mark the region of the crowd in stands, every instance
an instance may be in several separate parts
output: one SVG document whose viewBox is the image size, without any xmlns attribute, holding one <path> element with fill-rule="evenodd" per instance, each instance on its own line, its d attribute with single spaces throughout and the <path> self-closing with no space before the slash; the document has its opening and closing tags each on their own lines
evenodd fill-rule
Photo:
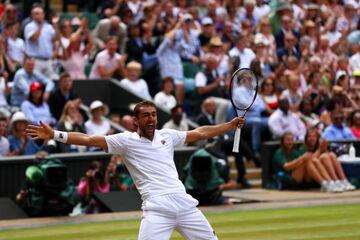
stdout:
<svg viewBox="0 0 360 240">
<path fill-rule="evenodd" d="M 248 114 L 240 145 L 241 153 L 236 156 L 239 175 L 238 182 L 247 187 L 242 157 L 250 158 L 259 166 L 261 143 L 266 140 L 283 140 L 290 134 L 296 141 L 303 141 L 309 128 L 314 129 L 326 140 L 354 140 L 360 138 L 360 93 L 360 2 L 355 0 L 303 1 L 267 0 L 165 0 L 161 1 L 123 0 L 102 0 L 91 3 L 91 13 L 68 14 L 53 12 L 46 20 L 43 6 L 33 4 L 30 16 L 26 16 L 19 5 L 8 3 L 0 4 L 0 156 L 12 156 L 34 154 L 40 150 L 52 152 L 77 152 L 99 150 L 50 142 L 34 141 L 25 134 L 26 124 L 42 121 L 61 130 L 84 132 L 90 134 L 111 134 L 116 132 L 103 117 L 108 116 L 116 123 L 133 132 L 135 128 L 130 115 L 121 116 L 116 113 L 109 113 L 104 104 L 95 98 L 89 107 L 91 116 L 86 116 L 80 108 L 81 100 L 72 90 L 72 81 L 87 79 L 116 79 L 123 88 L 144 99 L 153 100 L 158 107 L 171 113 L 171 119 L 163 127 L 185 130 L 189 129 L 187 119 L 192 120 L 199 125 L 222 123 L 236 115 L 229 101 L 228 89 L 231 75 L 236 68 L 249 68 L 256 72 L 260 82 L 259 96 Z M 222 136 L 222 152 L 232 154 L 228 149 L 233 135 Z M 340 171 L 337 180 L 345 180 Z M 315 181 L 322 183 L 316 176 Z"/>
</svg>

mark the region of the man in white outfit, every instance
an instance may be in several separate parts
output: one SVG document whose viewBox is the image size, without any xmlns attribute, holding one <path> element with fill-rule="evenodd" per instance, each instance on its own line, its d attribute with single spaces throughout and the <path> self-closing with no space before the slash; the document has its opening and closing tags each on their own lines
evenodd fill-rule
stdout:
<svg viewBox="0 0 360 240">
<path fill-rule="evenodd" d="M 157 120 L 157 114 L 155 104 L 149 101 L 145 101 L 136 105 L 134 110 L 135 122 L 138 127 L 136 132 L 125 132 L 113 135 L 103 136 L 91 136 L 81 133 L 55 131 L 41 121 L 40 126 L 30 125 L 26 131 L 34 139 L 53 139 L 64 143 L 98 147 L 110 153 L 123 155 L 125 159 L 125 164 L 129 171 L 142 198 L 143 217 L 141 223 L 138 239 L 168 240 L 175 228 L 185 239 L 208 240 L 217 240 L 216 235 L 209 223 L 201 212 L 196 207 L 199 202 L 187 194 L 183 185 L 179 179 L 173 158 L 174 154 L 174 147 L 182 144 L 210 138 L 223 134 L 238 127 L 242 127 L 245 122 L 245 118 L 235 118 L 229 122 L 212 126 L 203 126 L 190 131 L 180 131 L 168 129 L 156 130 Z"/>
</svg>

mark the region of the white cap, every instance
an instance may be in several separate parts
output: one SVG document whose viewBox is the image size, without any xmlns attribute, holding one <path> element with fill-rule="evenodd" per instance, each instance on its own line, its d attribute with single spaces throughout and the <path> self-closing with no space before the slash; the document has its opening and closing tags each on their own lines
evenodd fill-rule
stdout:
<svg viewBox="0 0 360 240">
<path fill-rule="evenodd" d="M 336 82 L 340 77 L 345 76 L 347 75 L 346 71 L 340 70 L 336 72 Z"/>
<path fill-rule="evenodd" d="M 265 45 L 269 45 L 269 41 L 265 38 L 265 36 L 261 34 L 257 34 L 254 39 L 254 44 L 257 46 L 262 44 Z"/>
<path fill-rule="evenodd" d="M 90 109 L 91 111 L 98 108 L 103 107 L 104 107 L 104 105 L 100 100 L 96 100 L 92 102 L 90 106 Z"/>
<path fill-rule="evenodd" d="M 11 119 L 10 124 L 11 125 L 13 125 L 15 122 L 22 121 L 28 122 L 28 120 L 24 113 L 22 112 L 18 112 L 14 113 Z"/>
<path fill-rule="evenodd" d="M 193 16 L 191 14 L 187 13 L 183 15 L 183 19 L 186 21 L 187 20 L 193 20 Z"/>
<path fill-rule="evenodd" d="M 204 17 L 206 18 L 203 18 L 201 22 L 203 26 L 204 25 L 212 25 L 213 24 L 213 20 L 209 17 Z"/>
</svg>

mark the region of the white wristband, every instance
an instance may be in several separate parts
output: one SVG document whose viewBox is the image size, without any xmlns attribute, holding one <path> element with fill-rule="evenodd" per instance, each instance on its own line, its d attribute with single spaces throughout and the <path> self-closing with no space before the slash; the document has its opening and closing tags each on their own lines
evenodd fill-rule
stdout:
<svg viewBox="0 0 360 240">
<path fill-rule="evenodd" d="M 66 143 L 68 139 L 68 134 L 67 132 L 59 131 L 55 130 L 54 132 L 54 136 L 53 138 L 54 140 L 59 142 Z"/>
</svg>

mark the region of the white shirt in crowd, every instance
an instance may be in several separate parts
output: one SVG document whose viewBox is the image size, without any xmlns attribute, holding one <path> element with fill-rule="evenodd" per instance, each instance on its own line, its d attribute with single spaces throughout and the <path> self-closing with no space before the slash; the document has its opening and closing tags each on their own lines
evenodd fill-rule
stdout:
<svg viewBox="0 0 360 240">
<path fill-rule="evenodd" d="M 101 77 L 98 71 L 98 67 L 101 66 L 105 67 L 108 71 L 109 70 L 115 67 L 118 63 L 121 58 L 121 56 L 119 53 L 115 53 L 113 57 L 110 57 L 110 56 L 107 49 L 105 49 L 97 54 L 94 64 L 93 64 L 89 78 L 92 79 L 100 79 Z"/>
<path fill-rule="evenodd" d="M 7 52 L 10 58 L 15 61 L 20 63 L 24 63 L 23 62 L 25 51 L 25 44 L 23 40 L 24 39 L 19 38 L 13 39 L 9 37 L 7 40 Z"/>
<path fill-rule="evenodd" d="M 189 130 L 188 125 L 185 119 L 184 118 L 180 121 L 180 125 L 176 125 L 173 120 L 170 120 L 164 124 L 162 128 L 178 130 L 179 131 L 187 131 Z"/>
<path fill-rule="evenodd" d="M 181 181 L 179 180 L 178 175 L 174 161 L 174 147 L 185 144 L 186 136 L 186 132 L 184 132 L 168 129 L 164 129 L 160 130 L 155 130 L 154 137 L 152 141 L 146 138 L 140 136 L 135 132 L 125 132 L 113 135 L 104 136 L 108 147 L 108 153 L 123 155 L 125 159 L 124 163 L 129 171 L 140 194 L 144 203 L 147 198 L 168 194 L 177 193 L 185 193 L 185 189 Z"/>
<path fill-rule="evenodd" d="M 152 98 L 149 92 L 148 86 L 145 80 L 143 79 L 139 79 L 135 81 L 132 81 L 126 78 L 120 81 L 120 85 L 126 89 L 142 98 L 147 100 L 151 100 Z"/>
<path fill-rule="evenodd" d="M 254 52 L 249 48 L 244 48 L 243 51 L 240 52 L 238 48 L 236 47 L 234 47 L 230 50 L 229 55 L 232 57 L 239 57 L 240 59 L 240 63 L 239 68 L 249 68 L 252 61 L 256 56 Z"/>
<path fill-rule="evenodd" d="M 6 137 L 0 136 L 0 156 L 6 156 L 9 152 L 10 147 L 8 139 Z"/>
<path fill-rule="evenodd" d="M 0 77 L 0 106 L 7 106 L 8 104 L 6 100 L 5 94 L 6 80 L 2 77 Z"/>
<path fill-rule="evenodd" d="M 170 94 L 171 95 L 167 95 L 162 91 L 161 91 L 157 93 L 154 98 L 154 102 L 157 106 L 162 107 L 170 111 L 172 108 L 176 106 L 176 100 L 174 96 Z"/>
<path fill-rule="evenodd" d="M 90 119 L 89 120 L 85 122 L 86 133 L 90 135 L 106 135 L 110 129 L 111 127 L 109 123 L 109 122 L 103 120 L 100 125 L 95 123 Z"/>
</svg>

